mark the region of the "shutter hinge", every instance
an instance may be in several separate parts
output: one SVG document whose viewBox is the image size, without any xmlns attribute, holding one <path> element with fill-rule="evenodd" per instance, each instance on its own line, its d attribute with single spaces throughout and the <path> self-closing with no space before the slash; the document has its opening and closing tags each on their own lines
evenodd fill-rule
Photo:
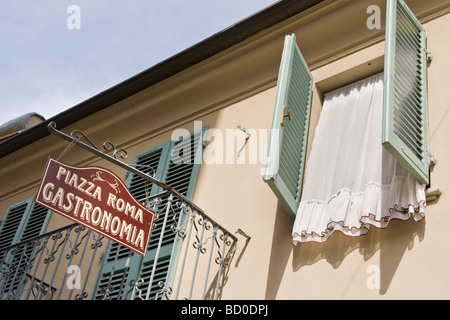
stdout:
<svg viewBox="0 0 450 320">
<path fill-rule="evenodd" d="M 442 194 L 442 191 L 438 188 L 440 187 L 435 187 L 427 189 L 426 190 L 426 199 L 427 205 L 434 202 L 438 201 Z"/>
<path fill-rule="evenodd" d="M 430 164 L 435 165 L 436 163 L 436 158 L 435 160 L 434 153 L 432 152 L 428 152 L 428 156 L 429 158 Z"/>
<path fill-rule="evenodd" d="M 288 107 L 284 106 L 283 105 L 282 116 L 280 122 L 280 123 L 283 128 L 285 124 L 285 120 L 286 116 L 290 121 L 291 119 L 291 111 L 286 108 Z"/>
<path fill-rule="evenodd" d="M 429 65 L 432 61 L 433 59 L 433 57 L 430 50 L 426 49 L 425 50 L 427 62 Z"/>
</svg>

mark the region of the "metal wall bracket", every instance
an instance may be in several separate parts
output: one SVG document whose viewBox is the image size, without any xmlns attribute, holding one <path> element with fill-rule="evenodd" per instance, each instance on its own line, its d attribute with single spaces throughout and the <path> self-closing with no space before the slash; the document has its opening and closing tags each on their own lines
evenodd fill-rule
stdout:
<svg viewBox="0 0 450 320">
<path fill-rule="evenodd" d="M 243 150 L 247 144 L 249 139 L 251 135 L 250 132 L 239 124 L 238 123 L 237 128 L 242 131 L 246 134 L 245 141 L 243 145 L 240 149 L 237 154 L 237 157 L 241 157 L 240 156 Z"/>
<path fill-rule="evenodd" d="M 440 187 L 434 187 L 432 188 L 426 189 L 426 197 L 427 205 L 434 203 L 438 201 L 442 193 L 439 188 Z"/>
<path fill-rule="evenodd" d="M 436 160 L 433 152 L 428 152 L 429 159 L 430 163 L 430 167 L 433 168 L 434 168 L 434 167 L 436 164 L 437 160 Z"/>
<path fill-rule="evenodd" d="M 235 233 L 239 234 L 249 240 L 250 238 L 251 240 L 251 236 L 246 233 L 241 229 L 240 228 L 236 230 Z"/>
</svg>

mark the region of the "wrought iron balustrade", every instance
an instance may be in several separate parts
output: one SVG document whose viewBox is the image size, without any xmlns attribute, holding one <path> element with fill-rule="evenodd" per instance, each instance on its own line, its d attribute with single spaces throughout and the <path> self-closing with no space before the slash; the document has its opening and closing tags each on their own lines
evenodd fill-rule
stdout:
<svg viewBox="0 0 450 320">
<path fill-rule="evenodd" d="M 223 288 L 227 281 L 230 261 L 233 257 L 236 246 L 236 238 L 197 207 L 179 196 L 176 191 L 167 190 L 150 198 L 150 203 L 156 214 L 148 252 L 145 258 L 129 250 L 78 224 L 72 224 L 37 237 L 11 246 L 0 251 L 0 299 L 26 300 L 31 299 L 65 300 L 76 299 L 220 299 Z"/>
</svg>

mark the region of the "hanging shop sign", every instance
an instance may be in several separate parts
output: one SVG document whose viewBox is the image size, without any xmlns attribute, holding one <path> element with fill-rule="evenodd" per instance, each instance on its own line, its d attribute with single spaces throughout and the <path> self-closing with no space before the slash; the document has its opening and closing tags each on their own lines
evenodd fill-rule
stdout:
<svg viewBox="0 0 450 320">
<path fill-rule="evenodd" d="M 145 256 L 155 213 L 148 209 L 136 199 L 132 195 L 122 180 L 112 172 L 104 168 L 98 167 L 78 167 L 65 164 L 49 156 L 39 187 L 35 201 L 41 205 L 93 230 L 141 255 Z"/>
</svg>

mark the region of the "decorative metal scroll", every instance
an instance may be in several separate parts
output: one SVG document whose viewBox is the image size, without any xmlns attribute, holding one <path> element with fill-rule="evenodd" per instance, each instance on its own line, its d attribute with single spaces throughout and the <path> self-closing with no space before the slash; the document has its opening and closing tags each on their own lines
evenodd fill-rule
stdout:
<svg viewBox="0 0 450 320">
<path fill-rule="evenodd" d="M 140 170 L 135 166 L 122 162 L 117 157 L 118 153 L 122 159 L 126 158 L 128 154 L 125 149 L 116 147 L 111 141 L 107 141 L 103 144 L 105 152 L 101 151 L 92 140 L 88 138 L 86 134 L 79 130 L 73 130 L 70 135 L 68 135 L 56 129 L 56 125 L 54 122 L 50 122 L 47 127 L 49 132 L 74 144 L 102 158 L 107 160 L 116 165 L 123 168 L 132 173 L 137 175 L 150 183 L 154 183 L 166 191 L 171 191 L 177 198 L 185 203 L 195 211 L 203 213 L 203 210 L 196 205 L 186 197 L 170 186 L 155 178 L 154 175 L 150 175 Z M 80 134 L 89 143 L 87 144 L 80 140 Z M 110 155 L 106 152 L 113 150 L 112 155 Z M 235 238 L 234 236 L 230 234 L 231 237 Z"/>
<path fill-rule="evenodd" d="M 165 190 L 172 190 L 170 186 L 162 182 L 154 177 L 154 172 L 153 167 L 149 170 L 153 172 L 152 176 L 138 169 L 138 166 L 132 165 L 125 163 L 116 156 L 119 155 L 121 159 L 125 159 L 128 155 L 127 151 L 123 148 L 117 148 L 111 141 L 107 141 L 102 144 L 105 151 L 102 151 L 86 134 L 79 130 L 74 130 L 68 135 L 56 129 L 56 125 L 54 122 L 50 122 L 47 127 L 50 133 L 68 141 L 72 144 L 80 147 L 132 173 L 137 175 L 150 183 L 154 183 Z M 176 196 L 182 198 L 191 205 L 197 207 L 192 202 L 183 195 L 173 190 L 178 195 Z M 87 142 L 80 141 L 82 136 Z M 112 155 L 109 155 L 110 151 L 112 151 Z M 67 152 L 66 149 L 63 153 Z"/>
<path fill-rule="evenodd" d="M 155 209 L 156 215 L 154 223 L 167 233 L 173 233 L 175 241 L 180 241 L 184 244 L 176 255 L 177 261 L 170 260 L 169 267 L 178 265 L 176 274 L 167 274 L 163 280 L 156 279 L 155 272 L 163 233 L 156 247 L 156 255 L 150 275 L 138 273 L 136 278 L 131 280 L 124 277 L 120 283 L 106 282 L 103 286 L 98 286 L 100 277 L 99 271 L 106 258 L 103 251 L 106 238 L 78 224 L 71 225 L 11 246 L 0 251 L 0 300 L 9 299 L 80 299 L 212 299 L 220 299 L 223 287 L 227 281 L 230 262 L 236 250 L 237 238 L 208 216 L 197 206 L 184 196 L 168 185 L 156 179 L 153 168 L 130 165 L 120 161 L 128 157 L 127 151 L 106 140 L 100 148 L 80 130 L 74 130 L 68 135 L 56 129 L 56 124 L 52 121 L 48 126 L 48 130 L 53 134 L 68 141 L 69 145 L 61 152 L 61 158 L 76 145 L 142 178 L 149 184 L 155 184 L 164 190 L 160 194 L 151 196 L 146 194 L 146 206 Z"/>
</svg>

